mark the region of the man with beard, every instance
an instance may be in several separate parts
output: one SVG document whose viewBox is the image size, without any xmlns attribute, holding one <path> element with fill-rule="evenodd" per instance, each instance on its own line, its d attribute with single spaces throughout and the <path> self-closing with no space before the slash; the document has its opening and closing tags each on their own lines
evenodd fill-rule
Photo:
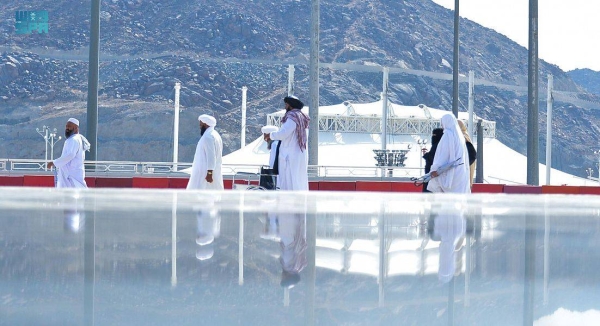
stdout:
<svg viewBox="0 0 600 326">
<path fill-rule="evenodd" d="M 278 175 L 277 186 L 280 190 L 308 190 L 308 176 L 307 169 L 308 163 L 307 140 L 308 129 L 310 118 L 300 110 L 305 106 L 296 96 L 288 96 L 284 98 L 285 110 L 287 111 L 281 121 L 282 125 L 279 131 L 264 134 L 264 141 L 277 140 L 281 140 L 277 146 L 274 167 L 273 166 L 274 173 Z"/>
<path fill-rule="evenodd" d="M 47 163 L 47 168 L 56 167 L 57 171 L 56 176 L 56 188 L 88 188 L 85 179 L 85 169 L 84 165 L 85 157 L 85 151 L 90 150 L 90 144 L 86 138 L 79 134 L 79 121 L 74 118 L 70 118 L 66 124 L 65 133 L 66 139 L 63 148 L 61 156 L 53 161 Z"/>
<path fill-rule="evenodd" d="M 223 178 L 221 170 L 222 160 L 222 151 L 223 149 L 222 140 L 218 132 L 214 129 L 216 125 L 216 119 L 209 115 L 203 114 L 198 117 L 200 127 L 201 137 L 197 145 L 187 189 L 199 189 L 224 190 Z"/>
</svg>

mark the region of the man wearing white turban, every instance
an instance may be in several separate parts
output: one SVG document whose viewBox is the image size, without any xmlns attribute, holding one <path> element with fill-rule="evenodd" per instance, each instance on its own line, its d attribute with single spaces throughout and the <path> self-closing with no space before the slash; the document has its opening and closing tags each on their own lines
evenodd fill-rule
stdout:
<svg viewBox="0 0 600 326">
<path fill-rule="evenodd" d="M 431 170 L 432 179 L 428 183 L 427 190 L 433 192 L 456 193 L 470 193 L 469 170 L 469 159 L 464 136 L 460 130 L 458 125 L 457 120 L 453 114 L 447 114 L 442 117 L 441 122 L 443 130 L 443 134 L 437 148 Z M 444 172 L 439 172 L 440 168 L 450 163 L 452 167 Z"/>
<path fill-rule="evenodd" d="M 70 118 L 66 124 L 65 131 L 65 135 L 66 139 L 63 148 L 61 156 L 53 161 L 47 163 L 47 168 L 56 167 L 57 171 L 56 176 L 56 188 L 88 188 L 85 179 L 85 169 L 84 165 L 85 157 L 85 151 L 90 150 L 90 144 L 86 138 L 79 134 L 79 121 L 74 118 Z"/>
<path fill-rule="evenodd" d="M 222 153 L 223 147 L 221 137 L 218 132 L 214 129 L 216 125 L 216 119 L 209 115 L 203 114 L 198 117 L 201 134 L 201 137 L 197 145 L 192 167 L 191 175 L 186 189 L 203 189 L 222 190 L 224 189 L 222 173 Z"/>
</svg>

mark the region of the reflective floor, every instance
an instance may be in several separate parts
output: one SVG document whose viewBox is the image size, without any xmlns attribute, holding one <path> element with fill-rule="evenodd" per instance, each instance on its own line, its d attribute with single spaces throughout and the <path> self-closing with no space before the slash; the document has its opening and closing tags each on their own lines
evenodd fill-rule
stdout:
<svg viewBox="0 0 600 326">
<path fill-rule="evenodd" d="M 600 323 L 600 200 L 599 196 L 489 195 L 453 196 L 340 192 L 293 193 L 262 191 L 231 191 L 216 193 L 107 189 L 82 192 L 32 188 L 0 188 L 0 325 L 418 325 L 595 325 Z"/>
</svg>

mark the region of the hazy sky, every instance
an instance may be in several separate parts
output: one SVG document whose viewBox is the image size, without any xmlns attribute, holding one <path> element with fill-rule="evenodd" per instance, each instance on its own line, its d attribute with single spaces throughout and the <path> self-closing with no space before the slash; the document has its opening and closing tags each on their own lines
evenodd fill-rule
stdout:
<svg viewBox="0 0 600 326">
<path fill-rule="evenodd" d="M 588 68 L 600 72 L 600 49 L 598 45 L 600 37 L 600 0 L 538 0 L 539 37 L 539 58 L 559 66 L 562 70 L 567 71 L 579 68 Z M 526 48 L 528 47 L 529 20 L 529 0 L 460 0 L 459 15 L 505 35 Z M 454 10 L 455 0 L 432 0 L 436 3 L 450 9 Z"/>
</svg>

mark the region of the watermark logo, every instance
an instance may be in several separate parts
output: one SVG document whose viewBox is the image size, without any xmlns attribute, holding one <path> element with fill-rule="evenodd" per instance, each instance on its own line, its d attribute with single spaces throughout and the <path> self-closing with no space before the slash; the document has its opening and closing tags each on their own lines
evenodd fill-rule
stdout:
<svg viewBox="0 0 600 326">
<path fill-rule="evenodd" d="M 30 34 L 34 32 L 41 34 L 42 33 L 48 33 L 48 12 L 44 10 L 45 11 L 16 11 L 15 14 L 16 21 L 15 24 L 16 34 Z"/>
</svg>

